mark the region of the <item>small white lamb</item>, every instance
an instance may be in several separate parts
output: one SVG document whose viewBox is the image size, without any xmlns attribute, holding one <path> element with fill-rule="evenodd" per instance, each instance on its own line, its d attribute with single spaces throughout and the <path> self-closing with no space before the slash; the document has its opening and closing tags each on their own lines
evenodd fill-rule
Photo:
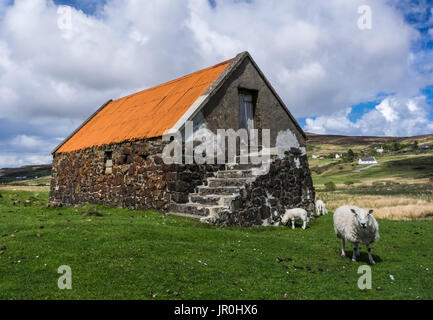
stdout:
<svg viewBox="0 0 433 320">
<path fill-rule="evenodd" d="M 372 215 L 373 211 L 372 209 L 368 210 L 353 206 L 340 206 L 335 212 L 333 217 L 334 223 L 334 230 L 338 238 L 340 238 L 342 247 L 341 255 L 345 258 L 345 242 L 346 240 L 352 244 L 354 249 L 353 252 L 352 261 L 356 262 L 356 258 L 360 255 L 358 244 L 361 243 L 366 245 L 370 264 L 375 264 L 371 252 L 370 244 L 379 240 L 379 226 L 376 220 Z"/>
<path fill-rule="evenodd" d="M 323 201 L 321 200 L 317 200 L 315 207 L 316 211 L 317 216 L 324 215 L 328 214 L 328 212 Z"/>
<path fill-rule="evenodd" d="M 286 225 L 290 219 L 292 223 L 292 229 L 295 229 L 295 220 L 302 220 L 303 224 L 302 229 L 305 229 L 308 221 L 309 221 L 308 213 L 305 209 L 299 208 L 296 208 L 292 209 L 286 209 L 285 213 L 282 218 L 281 220 L 282 224 Z"/>
</svg>

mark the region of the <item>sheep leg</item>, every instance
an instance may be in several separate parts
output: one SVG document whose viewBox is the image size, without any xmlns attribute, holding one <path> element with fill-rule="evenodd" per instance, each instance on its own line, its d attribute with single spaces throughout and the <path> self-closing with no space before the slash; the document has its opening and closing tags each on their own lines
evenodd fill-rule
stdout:
<svg viewBox="0 0 433 320">
<path fill-rule="evenodd" d="M 356 258 L 358 255 L 358 249 L 359 251 L 358 245 L 359 244 L 355 243 L 353 245 L 353 250 L 352 261 L 355 262 L 356 262 Z"/>
<path fill-rule="evenodd" d="M 342 237 L 341 242 L 341 247 L 342 245 L 341 253 L 341 257 L 345 257 L 346 256 L 345 251 L 345 241 Z"/>
<path fill-rule="evenodd" d="M 369 259 L 369 263 L 373 265 L 375 264 L 375 262 L 373 258 L 371 252 L 371 248 L 369 243 L 367 246 L 368 257 Z"/>
<path fill-rule="evenodd" d="M 307 220 L 303 220 L 303 224 L 302 229 L 306 230 L 304 229 L 306 229 Z"/>
<path fill-rule="evenodd" d="M 292 219 L 292 228 L 294 231 L 295 227 L 295 219 Z"/>
</svg>

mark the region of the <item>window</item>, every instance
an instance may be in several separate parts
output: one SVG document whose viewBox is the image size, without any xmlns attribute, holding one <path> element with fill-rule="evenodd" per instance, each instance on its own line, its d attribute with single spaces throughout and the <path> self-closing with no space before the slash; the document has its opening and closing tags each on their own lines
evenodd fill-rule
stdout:
<svg viewBox="0 0 433 320">
<path fill-rule="evenodd" d="M 106 151 L 105 154 L 105 173 L 107 174 L 111 174 L 112 172 L 113 163 L 112 156 L 113 152 L 111 151 Z"/>
<path fill-rule="evenodd" d="M 254 128 L 253 117 L 253 99 L 252 95 L 248 94 L 242 94 L 242 92 L 239 96 L 239 128 L 242 129 L 247 129 L 248 131 Z"/>
<path fill-rule="evenodd" d="M 256 105 L 258 94 L 258 90 L 251 90 L 239 88 L 239 129 L 243 129 L 247 130 L 249 140 L 248 145 L 255 145 L 256 143 L 260 144 L 260 134 L 257 138 L 254 133 L 255 125 L 258 125 L 254 123 Z M 255 141 L 258 137 L 259 141 Z"/>
</svg>

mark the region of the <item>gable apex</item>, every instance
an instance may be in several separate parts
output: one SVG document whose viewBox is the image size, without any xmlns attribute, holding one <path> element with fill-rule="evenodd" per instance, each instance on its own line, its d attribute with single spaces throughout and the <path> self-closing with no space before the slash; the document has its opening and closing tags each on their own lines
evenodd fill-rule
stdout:
<svg viewBox="0 0 433 320">
<path fill-rule="evenodd" d="M 271 84 L 252 57 L 248 51 L 245 51 L 240 53 L 233 58 L 228 66 L 220 75 L 195 102 L 185 113 L 179 120 L 167 133 L 173 133 L 181 130 L 187 120 L 192 120 L 196 114 L 197 115 L 210 99 L 218 90 L 230 77 L 241 64 L 248 58 L 266 85 L 278 101 L 280 105 L 293 123 L 301 135 L 307 140 L 307 136 L 297 121 L 290 112 L 281 98 L 274 89 Z"/>
</svg>

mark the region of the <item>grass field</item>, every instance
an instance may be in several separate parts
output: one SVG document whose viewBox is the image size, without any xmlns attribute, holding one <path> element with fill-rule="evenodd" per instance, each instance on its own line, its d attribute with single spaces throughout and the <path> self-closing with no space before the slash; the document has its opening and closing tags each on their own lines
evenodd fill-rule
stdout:
<svg viewBox="0 0 433 320">
<path fill-rule="evenodd" d="M 416 149 L 413 148 L 415 141 L 420 145 L 425 144 L 433 145 L 433 135 L 429 135 L 410 137 L 406 138 L 402 137 L 355 137 L 308 134 L 308 139 L 307 147 L 310 167 L 312 171 L 315 186 L 319 188 L 324 184 L 331 181 L 338 185 L 344 185 L 345 183 L 366 184 L 371 184 L 375 181 L 382 180 L 394 181 L 406 183 L 416 183 L 425 182 L 433 178 L 433 151 L 430 149 L 426 150 Z M 358 169 L 367 167 L 358 164 L 359 157 L 371 157 L 375 157 L 379 164 L 366 170 L 355 172 Z M 355 156 L 352 162 L 346 162 L 341 159 L 336 159 L 330 156 L 337 154 L 343 155 L 348 153 L 350 149 L 355 152 Z M 387 149 L 382 153 L 377 153 L 376 149 L 382 147 L 388 146 L 393 143 L 397 143 L 400 149 L 395 151 Z M 312 160 L 312 155 L 316 155 L 320 157 Z"/>
<path fill-rule="evenodd" d="M 358 172 L 354 172 L 354 170 L 365 167 L 354 163 L 348 163 L 336 164 L 321 174 L 315 174 L 313 170 L 313 178 L 315 185 L 322 184 L 331 181 L 337 184 L 343 184 L 349 181 L 356 183 L 366 183 L 378 180 L 384 180 L 405 181 L 412 180 L 414 183 L 416 180 L 433 178 L 433 155 L 424 155 L 390 156 L 377 158 L 379 164 L 366 170 Z"/>
<path fill-rule="evenodd" d="M 49 193 L 0 190 L 0 299 L 433 299 L 433 220 L 417 221 L 398 221 L 380 220 L 381 241 L 373 245 L 373 254 L 377 264 L 372 267 L 373 289 L 363 291 L 357 288 L 358 267 L 367 263 L 367 256 L 363 246 L 360 261 L 355 263 L 339 257 L 339 244 L 332 229 L 332 215 L 321 217 L 312 222 L 305 231 L 299 228 L 294 231 L 286 227 L 217 228 L 185 218 L 162 215 L 158 213 L 99 207 L 97 209 L 101 216 L 92 215 L 90 208 L 46 208 Z M 63 264 L 72 268 L 72 290 L 59 290 L 57 286 L 58 275 L 57 270 Z M 348 247 L 348 256 L 352 249 Z"/>
<path fill-rule="evenodd" d="M 364 208 L 371 208 L 375 210 L 374 215 L 379 218 L 395 220 L 406 220 L 429 219 L 433 219 L 433 183 L 422 183 L 404 184 L 387 181 L 383 182 L 378 181 L 372 185 L 345 186 L 333 192 L 321 191 L 317 192 L 316 197 L 322 200 L 326 203 L 328 209 L 334 210 L 340 206 L 349 204 Z"/>
<path fill-rule="evenodd" d="M 374 208 L 376 217 L 395 220 L 410 220 L 431 218 L 433 214 L 433 154 L 431 150 L 413 149 L 413 145 L 416 140 L 420 144 L 431 144 L 433 140 L 433 135 L 429 135 L 407 138 L 381 137 L 355 137 L 310 135 L 308 147 L 309 151 L 309 162 L 316 191 L 316 198 L 324 200 L 327 206 L 332 210 L 342 205 L 350 204 L 366 208 Z M 374 166 L 358 165 L 357 160 L 363 156 L 374 156 L 379 164 Z M 331 158 L 334 153 L 347 154 L 349 149 L 357 153 L 352 162 L 346 160 Z M 375 152 L 376 148 L 394 143 L 399 143 L 400 150 L 394 151 L 387 149 L 382 154 Z M 332 192 L 324 186 L 332 182 L 337 186 L 337 190 Z M 313 154 L 320 156 L 320 158 L 312 159 Z"/>
<path fill-rule="evenodd" d="M 312 221 L 305 232 L 299 228 L 294 231 L 286 227 L 218 228 L 189 219 L 148 212 L 103 207 L 47 208 L 50 175 L 40 175 L 40 170 L 48 170 L 48 166 L 31 166 L 15 169 L 1 169 L 0 175 L 5 183 L 0 185 L 0 299 L 433 299 L 433 152 L 411 152 L 409 144 L 416 140 L 420 143 L 433 143 L 433 135 L 409 138 L 346 137 L 314 135 L 308 145 L 309 160 L 318 199 L 324 200 L 331 214 Z M 340 258 L 340 244 L 333 232 L 332 211 L 345 203 L 373 209 L 380 226 L 381 240 L 373 245 L 373 254 L 377 264 L 372 267 L 373 289 L 361 291 L 357 286 L 358 267 L 368 262 L 364 246 L 359 263 Z M 353 172 L 361 167 L 356 162 L 346 163 L 336 159 L 311 159 L 312 154 L 344 153 L 350 148 L 360 154 L 396 139 L 400 143 L 406 143 L 408 147 L 400 152 L 376 155 L 379 165 L 360 172 Z M 59 290 L 57 268 L 66 264 L 72 268 L 72 290 Z M 325 189 L 325 182 L 335 182 L 338 190 L 330 191 Z M 15 176 L 28 176 L 29 180 L 18 180 Z M 352 248 L 348 245 L 347 256 L 351 256 Z"/>
</svg>

